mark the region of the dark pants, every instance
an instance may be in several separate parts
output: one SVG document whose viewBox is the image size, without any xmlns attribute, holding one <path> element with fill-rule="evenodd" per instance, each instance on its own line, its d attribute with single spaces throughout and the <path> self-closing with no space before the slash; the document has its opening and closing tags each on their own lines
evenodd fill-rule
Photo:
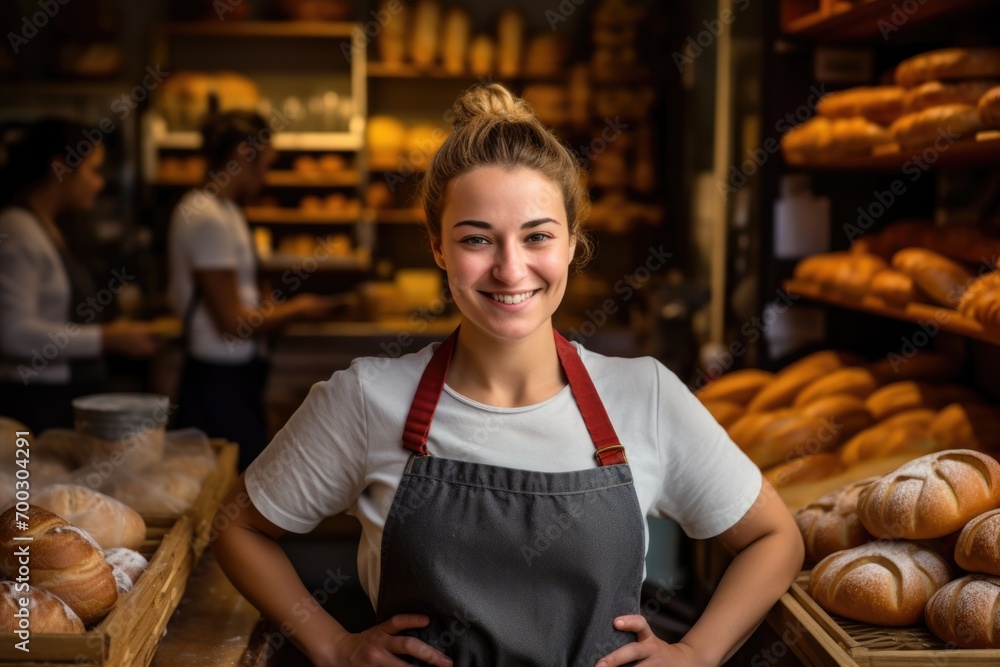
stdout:
<svg viewBox="0 0 1000 667">
<path fill-rule="evenodd" d="M 30 384 L 3 382 L 0 385 L 0 415 L 10 417 L 26 424 L 36 436 L 45 430 L 51 428 L 74 428 L 74 415 L 71 403 L 74 398 L 99 391 L 99 387 L 77 384 Z"/>
<path fill-rule="evenodd" d="M 268 372 L 268 363 L 262 359 L 256 358 L 244 364 L 232 365 L 208 363 L 188 356 L 183 367 L 175 424 L 177 428 L 195 427 L 201 429 L 210 437 L 226 439 L 239 444 L 239 467 L 242 472 L 267 444 L 267 435 L 264 405 L 264 393 Z"/>
</svg>

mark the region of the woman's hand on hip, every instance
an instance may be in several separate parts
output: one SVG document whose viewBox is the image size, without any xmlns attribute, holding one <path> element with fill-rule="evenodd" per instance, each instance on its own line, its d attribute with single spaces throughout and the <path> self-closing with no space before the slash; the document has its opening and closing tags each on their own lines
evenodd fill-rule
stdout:
<svg viewBox="0 0 1000 667">
<path fill-rule="evenodd" d="M 633 663 L 640 667 L 668 666 L 673 667 L 703 667 L 706 663 L 697 656 L 692 648 L 682 643 L 670 644 L 656 637 L 650 628 L 646 619 L 640 615 L 628 615 L 615 618 L 613 623 L 616 630 L 636 633 L 638 640 L 617 649 L 599 660 L 596 667 L 616 667 Z"/>
<path fill-rule="evenodd" d="M 336 644 L 333 658 L 328 664 L 340 666 L 393 667 L 406 667 L 406 663 L 395 656 L 400 655 L 412 656 L 437 667 L 452 667 L 453 661 L 440 651 L 414 637 L 397 635 L 403 630 L 426 627 L 430 621 L 427 616 L 415 614 L 402 614 L 394 616 L 380 624 L 360 633 L 344 635 Z"/>
</svg>

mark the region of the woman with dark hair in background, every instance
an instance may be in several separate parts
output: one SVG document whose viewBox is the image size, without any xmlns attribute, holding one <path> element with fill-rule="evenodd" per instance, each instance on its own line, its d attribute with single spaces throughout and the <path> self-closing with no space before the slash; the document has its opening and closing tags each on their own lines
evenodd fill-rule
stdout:
<svg viewBox="0 0 1000 667">
<path fill-rule="evenodd" d="M 7 156 L 0 178 L 0 325 L 0 411 L 24 422 L 37 433 L 50 427 L 72 427 L 72 398 L 103 390 L 104 372 L 102 353 L 113 352 L 139 358 L 153 354 L 157 344 L 149 324 L 123 320 L 101 323 L 101 314 L 87 304 L 99 294 L 96 284 L 68 247 L 65 214 L 92 210 L 105 181 L 99 173 L 105 157 L 104 145 L 98 144 L 83 158 L 67 155 L 67 147 L 79 144 L 86 128 L 70 120 L 46 117 L 29 125 L 5 149 Z"/>
<path fill-rule="evenodd" d="M 241 471 L 264 447 L 267 439 L 263 399 L 267 375 L 266 352 L 262 337 L 295 319 L 320 319 L 329 315 L 338 301 L 306 293 L 278 303 L 269 297 L 264 303 L 257 277 L 257 261 L 248 225 L 240 205 L 259 192 L 276 153 L 266 142 L 271 132 L 263 118 L 254 112 L 233 111 L 209 118 L 203 129 L 203 151 L 207 164 L 206 182 L 184 195 L 172 214 L 169 233 L 169 295 L 176 313 L 182 317 L 186 354 L 178 400 L 177 427 L 198 427 L 212 437 L 223 437 L 239 444 Z"/>
</svg>

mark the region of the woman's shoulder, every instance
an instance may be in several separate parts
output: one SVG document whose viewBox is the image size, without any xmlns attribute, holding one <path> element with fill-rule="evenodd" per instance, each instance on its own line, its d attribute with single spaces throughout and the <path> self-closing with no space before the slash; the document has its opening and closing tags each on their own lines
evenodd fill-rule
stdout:
<svg viewBox="0 0 1000 667">
<path fill-rule="evenodd" d="M 5 251 L 21 255 L 30 254 L 33 250 L 37 253 L 47 254 L 49 250 L 56 252 L 45 232 L 30 212 L 19 207 L 11 206 L 0 211 L 0 252 Z"/>
<path fill-rule="evenodd" d="M 610 384 L 617 388 L 626 389 L 634 393 L 656 392 L 656 394 L 680 392 L 690 393 L 688 389 L 675 373 L 654 357 L 650 356 L 625 357 L 602 354 L 589 349 L 578 342 L 571 341 L 578 352 L 595 384 Z"/>
<path fill-rule="evenodd" d="M 320 384 L 322 389 L 332 391 L 341 395 L 345 391 L 359 391 L 366 402 L 391 402 L 407 396 L 407 403 L 411 399 L 422 374 L 439 342 L 435 342 L 406 353 L 402 341 L 409 340 L 412 345 L 413 338 L 401 336 L 394 340 L 382 343 L 381 348 L 388 351 L 377 355 L 357 357 L 353 360 L 348 368 L 334 373 L 330 378 Z"/>
</svg>

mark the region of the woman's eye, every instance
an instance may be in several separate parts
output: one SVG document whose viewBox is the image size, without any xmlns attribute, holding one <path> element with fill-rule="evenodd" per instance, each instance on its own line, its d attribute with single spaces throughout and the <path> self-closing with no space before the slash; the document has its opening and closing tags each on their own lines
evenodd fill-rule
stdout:
<svg viewBox="0 0 1000 667">
<path fill-rule="evenodd" d="M 470 236 L 462 239 L 461 243 L 471 245 L 481 245 L 487 243 L 488 241 L 485 237 L 479 236 Z"/>
<path fill-rule="evenodd" d="M 548 235 L 541 233 L 536 233 L 527 237 L 526 241 L 535 243 L 545 241 L 550 237 Z"/>
</svg>

